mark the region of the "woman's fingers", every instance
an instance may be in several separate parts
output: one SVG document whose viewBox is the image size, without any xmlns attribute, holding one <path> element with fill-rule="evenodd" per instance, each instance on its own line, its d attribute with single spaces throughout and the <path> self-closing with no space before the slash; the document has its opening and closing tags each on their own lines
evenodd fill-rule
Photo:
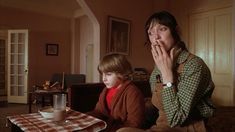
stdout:
<svg viewBox="0 0 235 132">
<path fill-rule="evenodd" d="M 152 57 L 153 57 L 155 64 L 157 62 L 156 57 L 157 59 L 157 56 L 153 49 L 151 51 L 152 53 Z"/>
<path fill-rule="evenodd" d="M 156 52 L 160 58 L 161 55 L 162 57 L 162 50 L 160 45 L 159 44 L 155 46 Z"/>
<path fill-rule="evenodd" d="M 160 53 L 158 54 L 165 58 L 166 56 L 167 58 L 168 54 L 166 50 L 165 49 L 163 42 L 162 42 L 158 40 L 157 42 L 158 44 L 158 51 L 156 52 Z"/>
<path fill-rule="evenodd" d="M 172 48 L 170 51 L 170 56 L 171 60 L 174 60 L 175 48 Z"/>
<path fill-rule="evenodd" d="M 152 55 L 155 57 L 157 55 L 155 46 L 153 45 L 152 44 L 151 49 Z"/>
</svg>

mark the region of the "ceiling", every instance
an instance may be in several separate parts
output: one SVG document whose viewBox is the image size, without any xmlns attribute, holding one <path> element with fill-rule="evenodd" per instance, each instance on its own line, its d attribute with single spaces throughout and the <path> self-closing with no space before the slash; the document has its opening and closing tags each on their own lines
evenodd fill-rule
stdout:
<svg viewBox="0 0 235 132">
<path fill-rule="evenodd" d="M 73 17 L 75 11 L 81 9 L 81 8 L 77 2 L 76 0 L 0 0 L 0 6 L 9 7 L 25 10 L 33 12 L 41 13 L 55 16 L 66 17 Z"/>
</svg>

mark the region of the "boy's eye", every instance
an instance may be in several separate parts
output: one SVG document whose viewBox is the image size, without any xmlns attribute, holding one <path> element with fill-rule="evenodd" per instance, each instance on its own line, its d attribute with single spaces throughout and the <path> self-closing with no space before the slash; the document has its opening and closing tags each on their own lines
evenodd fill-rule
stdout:
<svg viewBox="0 0 235 132">
<path fill-rule="evenodd" d="M 107 73 L 104 74 L 108 76 L 109 76 L 113 73 L 109 72 Z"/>
</svg>

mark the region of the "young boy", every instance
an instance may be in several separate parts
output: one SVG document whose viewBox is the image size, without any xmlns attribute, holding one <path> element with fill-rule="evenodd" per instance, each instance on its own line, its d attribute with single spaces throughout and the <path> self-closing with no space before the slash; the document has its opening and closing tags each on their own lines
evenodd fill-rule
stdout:
<svg viewBox="0 0 235 132">
<path fill-rule="evenodd" d="M 129 79 L 129 78 L 132 73 L 132 69 L 131 65 L 128 61 L 124 55 L 116 54 L 108 54 L 103 58 L 98 66 L 98 70 L 102 76 L 102 80 L 106 87 L 105 87 L 101 93 L 98 101 L 94 110 L 87 113 L 103 120 L 107 122 L 107 128 L 104 130 L 109 132 L 114 131 L 122 127 L 135 127 L 139 128 L 143 126 L 142 125 L 144 118 L 144 111 L 145 109 L 144 98 L 141 92 Z"/>
</svg>

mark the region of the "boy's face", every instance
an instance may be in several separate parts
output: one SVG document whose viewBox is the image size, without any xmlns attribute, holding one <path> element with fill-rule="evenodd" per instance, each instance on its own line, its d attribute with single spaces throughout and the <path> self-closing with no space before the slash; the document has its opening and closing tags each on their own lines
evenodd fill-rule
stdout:
<svg viewBox="0 0 235 132">
<path fill-rule="evenodd" d="M 107 88 L 118 87 L 118 86 L 121 82 L 120 78 L 119 77 L 116 73 L 112 72 L 108 72 L 106 73 L 102 73 L 102 79 Z"/>
</svg>

